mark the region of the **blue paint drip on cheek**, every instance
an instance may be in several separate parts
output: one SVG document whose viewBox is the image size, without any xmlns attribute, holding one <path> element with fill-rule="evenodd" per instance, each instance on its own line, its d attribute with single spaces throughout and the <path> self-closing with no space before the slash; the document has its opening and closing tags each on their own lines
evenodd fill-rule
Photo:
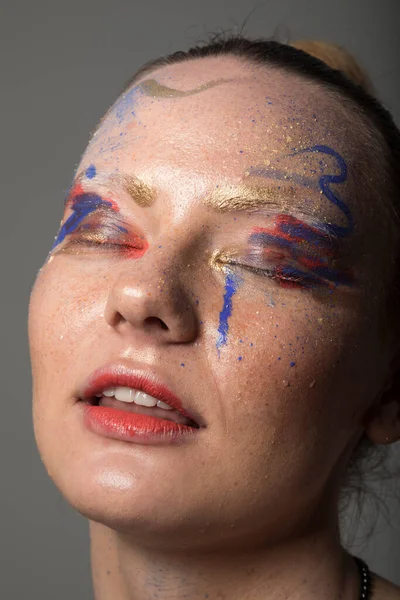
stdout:
<svg viewBox="0 0 400 600">
<path fill-rule="evenodd" d="M 228 338 L 228 333 L 229 327 L 228 320 L 232 313 L 232 299 L 237 290 L 240 280 L 237 276 L 229 272 L 226 274 L 225 291 L 223 301 L 223 307 L 220 313 L 218 330 L 219 336 L 216 345 L 218 352 L 222 345 L 226 345 Z"/>
</svg>

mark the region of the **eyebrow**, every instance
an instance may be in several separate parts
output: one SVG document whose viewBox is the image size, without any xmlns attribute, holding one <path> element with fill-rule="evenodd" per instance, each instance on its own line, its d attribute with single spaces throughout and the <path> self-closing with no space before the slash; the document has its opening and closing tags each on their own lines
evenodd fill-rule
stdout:
<svg viewBox="0 0 400 600">
<path fill-rule="evenodd" d="M 123 173 L 115 173 L 106 176 L 99 173 L 96 174 L 95 183 L 103 187 L 118 187 L 128 194 L 133 201 L 138 205 L 142 207 L 149 207 L 156 201 L 156 191 L 150 186 L 134 175 Z M 85 177 L 85 170 L 77 176 L 74 185 L 81 182 Z"/>
<path fill-rule="evenodd" d="M 241 211 L 250 212 L 259 210 L 266 207 L 274 209 L 294 211 L 316 218 L 316 211 L 298 202 L 298 194 L 305 190 L 300 188 L 300 186 L 294 185 L 287 187 L 283 185 L 276 186 L 254 185 L 246 185 L 241 183 L 236 185 L 217 186 L 205 199 L 205 204 L 219 212 L 232 212 Z"/>
<path fill-rule="evenodd" d="M 239 183 L 239 184 L 218 185 L 202 199 L 205 205 L 219 212 L 255 212 L 265 208 L 280 211 L 296 212 L 311 217 L 314 221 L 317 217 L 315 209 L 298 202 L 298 195 L 303 192 L 305 187 L 292 182 L 289 187 L 283 184 L 271 186 Z M 104 175 L 100 172 L 96 176 L 95 180 L 98 185 L 111 187 L 115 186 L 127 193 L 136 204 L 142 207 L 149 207 L 156 201 L 157 195 L 156 190 L 136 176 L 125 173 L 116 173 Z M 76 177 L 75 184 L 80 183 L 85 176 L 85 170 Z"/>
<path fill-rule="evenodd" d="M 115 183 L 125 190 L 136 204 L 142 207 L 149 207 L 156 201 L 156 193 L 154 189 L 134 175 L 116 173 L 111 175 L 110 180 L 111 183 Z"/>
</svg>

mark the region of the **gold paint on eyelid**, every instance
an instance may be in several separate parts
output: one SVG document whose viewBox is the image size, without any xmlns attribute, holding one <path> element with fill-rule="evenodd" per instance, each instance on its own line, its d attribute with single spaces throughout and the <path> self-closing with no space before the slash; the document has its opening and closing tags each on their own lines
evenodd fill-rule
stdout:
<svg viewBox="0 0 400 600">
<path fill-rule="evenodd" d="M 145 95 L 155 98 L 171 98 L 191 96 L 224 83 L 231 82 L 233 79 L 221 79 L 213 80 L 192 90 L 184 91 L 170 88 L 159 83 L 154 79 L 149 79 L 138 84 L 138 86 Z"/>
<path fill-rule="evenodd" d="M 211 265 L 210 266 L 218 270 L 218 271 L 222 271 L 230 262 L 231 258 L 238 256 L 238 252 L 234 250 L 231 251 L 215 250 L 207 262 Z"/>
</svg>

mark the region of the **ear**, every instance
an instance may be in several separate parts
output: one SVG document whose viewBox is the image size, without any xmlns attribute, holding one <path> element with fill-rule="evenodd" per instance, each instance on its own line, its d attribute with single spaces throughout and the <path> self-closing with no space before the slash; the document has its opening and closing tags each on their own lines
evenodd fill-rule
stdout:
<svg viewBox="0 0 400 600">
<path fill-rule="evenodd" d="M 380 444 L 387 445 L 400 440 L 400 364 L 399 364 L 381 395 L 379 400 L 372 405 L 364 417 L 363 422 L 366 436 L 375 444 Z"/>
</svg>

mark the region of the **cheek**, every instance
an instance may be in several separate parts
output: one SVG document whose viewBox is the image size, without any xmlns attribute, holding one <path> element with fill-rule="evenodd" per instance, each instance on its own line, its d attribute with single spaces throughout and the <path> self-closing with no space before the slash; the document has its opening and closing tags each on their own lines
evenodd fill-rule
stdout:
<svg viewBox="0 0 400 600">
<path fill-rule="evenodd" d="M 106 299 L 107 277 L 99 274 L 78 274 L 76 266 L 60 265 L 56 259 L 44 266 L 39 274 L 32 291 L 29 310 L 29 338 L 35 387 L 44 381 L 49 382 L 49 377 L 60 381 L 61 377 L 68 376 L 70 370 L 72 375 L 76 361 L 72 360 L 77 354 L 84 356 L 85 348 L 93 347 L 94 339 L 101 322 Z M 100 285 L 99 280 L 105 284 Z"/>
<path fill-rule="evenodd" d="M 212 362 L 221 397 L 229 399 L 229 414 L 227 418 L 238 423 L 248 423 L 248 419 L 264 424 L 267 429 L 281 426 L 287 429 L 293 428 L 294 438 L 303 435 L 304 427 L 312 422 L 347 419 L 350 409 L 347 394 L 355 394 L 353 372 L 362 364 L 356 352 L 351 356 L 350 351 L 361 331 L 354 316 L 341 309 L 332 310 L 315 302 L 305 295 L 272 292 L 273 304 L 269 292 L 262 301 L 257 293 L 252 300 L 250 293 L 246 296 L 244 286 L 233 300 L 229 327 L 228 342 L 220 350 L 219 358 L 216 350 Z"/>
</svg>

